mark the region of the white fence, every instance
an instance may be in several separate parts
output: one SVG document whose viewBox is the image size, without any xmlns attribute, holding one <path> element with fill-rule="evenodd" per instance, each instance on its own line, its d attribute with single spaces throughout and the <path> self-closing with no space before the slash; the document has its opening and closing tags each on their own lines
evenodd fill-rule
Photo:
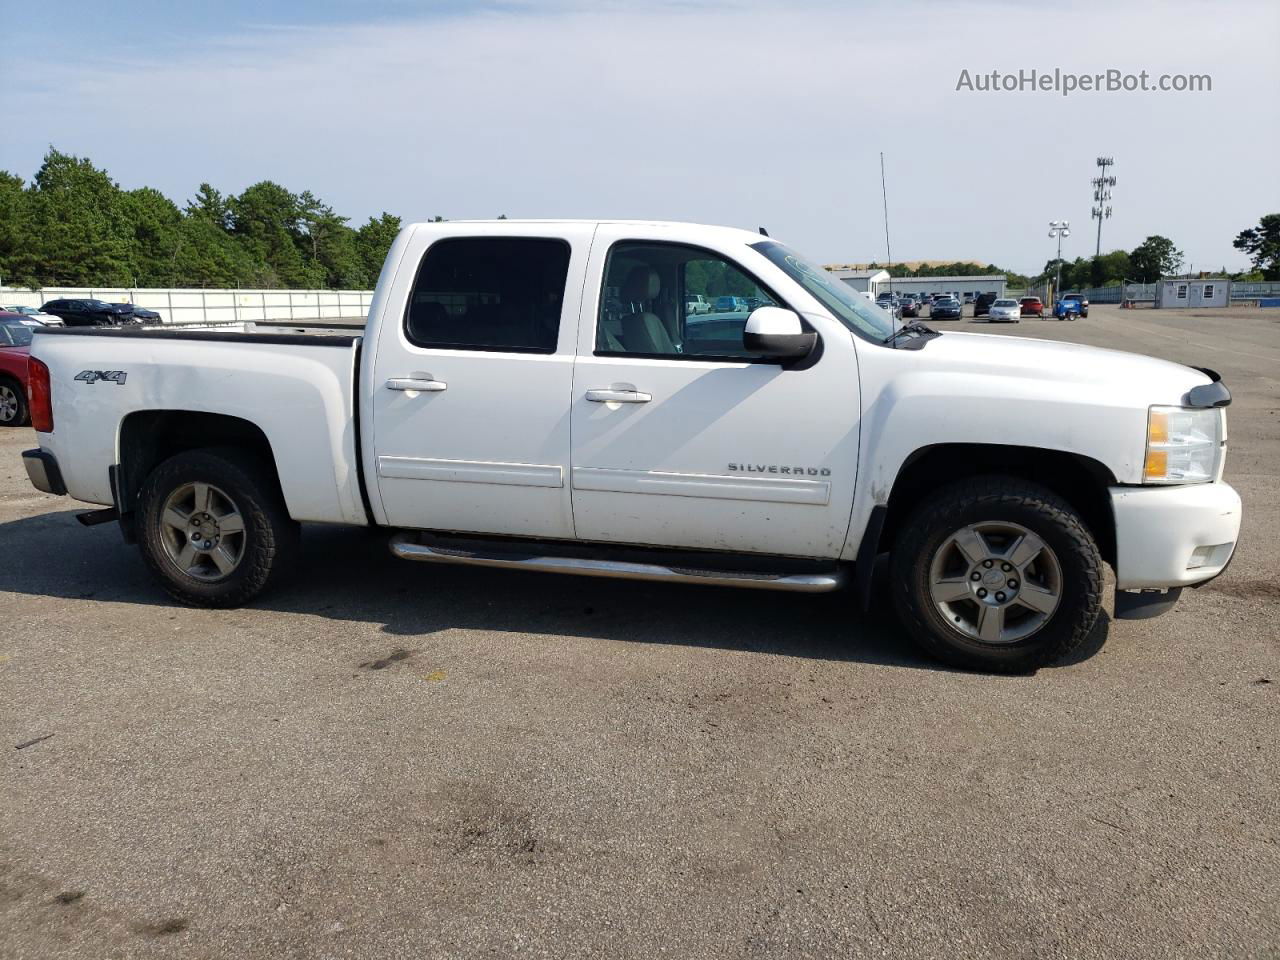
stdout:
<svg viewBox="0 0 1280 960">
<path fill-rule="evenodd" d="M 259 320 L 309 321 L 364 318 L 367 314 L 374 291 L 336 290 L 271 290 L 175 288 L 45 288 L 34 292 L 23 288 L 0 287 L 0 306 L 39 306 L 51 300 L 67 298 L 86 298 L 130 303 L 159 312 L 164 323 L 234 323 Z"/>
</svg>

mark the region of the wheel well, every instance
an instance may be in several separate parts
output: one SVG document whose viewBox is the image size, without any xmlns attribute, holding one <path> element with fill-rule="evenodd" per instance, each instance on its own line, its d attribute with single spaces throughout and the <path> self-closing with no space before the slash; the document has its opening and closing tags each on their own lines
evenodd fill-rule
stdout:
<svg viewBox="0 0 1280 960">
<path fill-rule="evenodd" d="M 1041 448 L 1006 445 L 965 444 L 942 444 L 923 448 L 909 457 L 900 470 L 890 494 L 887 513 L 880 541 L 882 547 L 895 542 L 902 525 L 920 498 L 935 489 L 963 478 L 983 474 L 1011 474 L 1042 485 L 1064 499 L 1078 511 L 1091 532 L 1105 561 L 1115 563 L 1115 527 L 1107 488 L 1117 482 L 1106 465 L 1085 456 Z"/>
<path fill-rule="evenodd" d="M 233 447 L 256 455 L 279 481 L 270 443 L 261 429 L 250 421 L 227 415 L 185 410 L 153 410 L 134 413 L 126 417 L 121 426 L 119 463 L 113 472 L 114 494 L 127 540 L 132 538 L 132 516 L 138 494 L 146 478 L 157 465 L 176 454 L 189 450 L 213 447 Z"/>
</svg>

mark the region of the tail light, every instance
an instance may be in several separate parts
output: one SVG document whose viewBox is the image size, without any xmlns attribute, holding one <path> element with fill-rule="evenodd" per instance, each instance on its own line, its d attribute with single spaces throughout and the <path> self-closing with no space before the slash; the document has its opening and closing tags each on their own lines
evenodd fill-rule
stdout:
<svg viewBox="0 0 1280 960">
<path fill-rule="evenodd" d="M 28 390 L 31 425 L 35 431 L 47 433 L 52 432 L 54 428 L 51 394 L 50 372 L 46 364 L 35 358 L 30 358 L 28 369 Z"/>
</svg>

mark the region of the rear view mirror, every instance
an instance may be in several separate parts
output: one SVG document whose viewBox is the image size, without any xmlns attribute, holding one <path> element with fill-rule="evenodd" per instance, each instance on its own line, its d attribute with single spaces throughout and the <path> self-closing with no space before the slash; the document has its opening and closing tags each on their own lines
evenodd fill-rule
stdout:
<svg viewBox="0 0 1280 960">
<path fill-rule="evenodd" d="M 800 316 L 793 311 L 774 306 L 762 306 L 753 311 L 747 319 L 743 335 L 744 349 L 751 353 L 776 359 L 797 361 L 808 357 L 817 344 L 817 333 L 804 331 Z"/>
</svg>

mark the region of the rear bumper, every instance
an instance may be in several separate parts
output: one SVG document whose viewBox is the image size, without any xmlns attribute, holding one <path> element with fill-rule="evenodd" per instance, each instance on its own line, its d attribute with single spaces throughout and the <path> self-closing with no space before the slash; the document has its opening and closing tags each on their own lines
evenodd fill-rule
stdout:
<svg viewBox="0 0 1280 960">
<path fill-rule="evenodd" d="M 23 462 L 30 481 L 35 488 L 43 492 L 58 495 L 67 495 L 67 490 L 56 459 L 53 454 L 41 449 L 35 449 L 22 452 Z"/>
<path fill-rule="evenodd" d="M 1117 553 L 1115 567 L 1117 590 L 1163 589 L 1188 586 L 1212 579 L 1226 567 L 1236 547 L 1242 518 L 1241 499 L 1235 490 L 1224 482 L 1180 486 L 1112 487 L 1109 492 L 1115 521 Z"/>
</svg>

